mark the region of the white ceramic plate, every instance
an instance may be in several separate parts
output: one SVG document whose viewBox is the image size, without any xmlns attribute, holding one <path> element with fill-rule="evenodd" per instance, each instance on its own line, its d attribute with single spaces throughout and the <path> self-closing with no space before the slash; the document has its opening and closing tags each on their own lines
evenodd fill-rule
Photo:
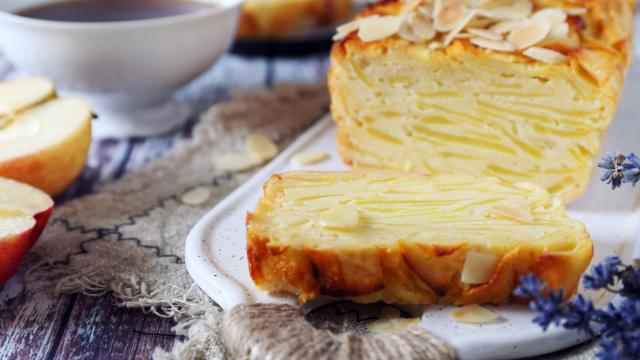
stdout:
<svg viewBox="0 0 640 360">
<path fill-rule="evenodd" d="M 262 193 L 262 185 L 272 174 L 294 170 L 347 170 L 336 152 L 335 127 L 328 115 L 310 129 L 278 157 L 206 215 L 193 229 L 188 237 L 186 247 L 186 264 L 189 272 L 198 285 L 214 300 L 225 309 L 244 303 L 296 303 L 292 297 L 275 296 L 257 289 L 250 278 L 245 251 L 245 218 L 247 211 L 254 209 L 257 202 Z M 546 334 L 531 321 L 535 314 L 523 306 L 509 306 L 493 308 L 505 320 L 499 323 L 483 325 L 465 325 L 451 321 L 448 314 L 454 307 L 442 306 L 431 306 L 424 309 L 421 325 L 430 330 L 454 346 L 462 359 L 510 359 L 547 353 L 568 347 L 584 340 L 578 333 L 552 327 Z M 600 171 L 597 171 L 585 196 L 569 207 L 572 215 L 586 224 L 595 244 L 594 262 L 600 262 L 605 256 L 619 255 L 628 260 L 632 255 L 640 257 L 640 247 L 633 244 L 640 243 L 640 230 L 639 191 L 629 186 L 613 191 L 598 180 Z M 640 70 L 629 74 L 624 98 L 606 142 L 605 150 L 640 151 L 640 145 L 637 140 L 640 133 L 640 121 L 636 121 L 640 105 L 634 104 L 640 91 Z M 291 165 L 289 159 L 296 153 L 307 150 L 320 151 L 331 155 L 330 160 L 314 166 L 298 167 Z M 599 304 L 607 300 L 599 294 L 586 294 L 596 299 Z"/>
</svg>

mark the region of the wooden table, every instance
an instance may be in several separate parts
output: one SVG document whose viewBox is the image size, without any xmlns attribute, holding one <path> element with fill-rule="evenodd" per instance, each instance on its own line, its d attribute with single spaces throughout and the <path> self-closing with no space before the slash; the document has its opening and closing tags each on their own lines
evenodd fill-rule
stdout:
<svg viewBox="0 0 640 360">
<path fill-rule="evenodd" d="M 171 349 L 174 343 L 180 339 L 171 332 L 172 320 L 144 314 L 139 309 L 124 309 L 115 307 L 110 296 L 90 297 L 82 295 L 54 295 L 51 287 L 23 282 L 21 273 L 0 289 L 0 359 L 149 359 L 154 348 Z M 196 101 L 201 110 L 218 101 L 225 100 L 230 90 L 242 90 L 273 85 L 280 82 L 313 82 L 324 78 L 327 66 L 326 56 L 322 55 L 294 59 L 256 58 L 245 58 L 229 55 L 194 83 L 190 88 L 206 88 L 206 95 Z M 110 140 L 94 141 L 87 165 L 79 179 L 63 194 L 55 200 L 59 203 L 96 191 L 105 184 L 133 171 L 149 161 L 160 156 L 181 139 L 189 136 L 192 123 L 177 132 L 163 136 L 144 139 Z M 11 68 L 0 59 L 0 78 L 5 77 L 11 72 Z M 189 96 L 188 88 L 181 96 Z"/>
</svg>

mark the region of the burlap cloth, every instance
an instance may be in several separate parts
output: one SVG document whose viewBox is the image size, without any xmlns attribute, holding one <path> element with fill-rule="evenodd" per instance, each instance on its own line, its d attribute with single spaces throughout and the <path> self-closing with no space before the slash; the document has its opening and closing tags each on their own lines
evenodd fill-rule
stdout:
<svg viewBox="0 0 640 360">
<path fill-rule="evenodd" d="M 119 306 L 138 308 L 160 316 L 174 318 L 177 324 L 174 330 L 187 338 L 168 353 L 158 350 L 153 354 L 155 358 L 220 359 L 231 357 L 222 338 L 238 358 L 262 358 L 268 355 L 283 359 L 322 357 L 347 359 L 352 358 L 454 358 L 455 354 L 447 345 L 416 327 L 392 336 L 365 336 L 358 329 L 358 324 L 379 314 L 381 309 L 361 309 L 357 311 L 373 313 L 369 317 L 356 313 L 355 319 L 349 319 L 354 313 L 348 304 L 334 305 L 305 320 L 297 310 L 289 308 L 238 308 L 225 319 L 224 330 L 222 326 L 223 312 L 193 282 L 184 266 L 184 241 L 191 227 L 211 208 L 250 176 L 254 171 L 230 174 L 215 170 L 212 160 L 216 154 L 242 150 L 244 137 L 250 133 L 263 133 L 275 138 L 281 150 L 326 112 L 329 101 L 326 88 L 319 86 L 284 86 L 234 96 L 230 101 L 215 106 L 201 116 L 191 139 L 180 144 L 164 157 L 104 188 L 98 193 L 66 203 L 55 210 L 49 227 L 27 261 L 29 281 L 51 281 L 58 292 L 92 295 L 112 294 Z M 208 201 L 198 206 L 188 206 L 180 203 L 180 195 L 197 186 L 206 186 L 212 194 Z M 561 358 L 588 359 L 593 357 L 593 346 L 588 346 L 557 356 Z M 306 335 L 310 330 L 314 336 L 296 337 L 301 332 Z"/>
</svg>

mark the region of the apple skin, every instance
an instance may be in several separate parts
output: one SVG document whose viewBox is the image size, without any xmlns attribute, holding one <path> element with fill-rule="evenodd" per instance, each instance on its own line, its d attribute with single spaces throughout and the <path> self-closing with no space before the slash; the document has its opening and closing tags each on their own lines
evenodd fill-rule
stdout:
<svg viewBox="0 0 640 360">
<path fill-rule="evenodd" d="M 91 117 L 89 113 L 89 118 L 78 132 L 64 141 L 42 151 L 22 157 L 16 158 L 0 163 L 0 177 L 4 177 L 28 184 L 42 190 L 52 196 L 59 194 L 73 182 L 83 169 L 91 143 Z"/>
<path fill-rule="evenodd" d="M 22 259 L 27 253 L 36 243 L 48 223 L 51 214 L 53 210 L 53 206 L 46 210 L 34 215 L 35 225 L 31 228 L 18 235 L 11 236 L 6 238 L 0 238 L 0 284 L 3 284 L 18 272 Z"/>
</svg>

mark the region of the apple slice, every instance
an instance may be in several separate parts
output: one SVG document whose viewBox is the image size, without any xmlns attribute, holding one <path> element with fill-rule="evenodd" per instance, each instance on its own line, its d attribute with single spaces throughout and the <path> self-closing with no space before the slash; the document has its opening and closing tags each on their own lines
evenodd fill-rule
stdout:
<svg viewBox="0 0 640 360">
<path fill-rule="evenodd" d="M 55 90 L 54 85 L 50 80 L 43 78 L 30 78 L 26 79 L 12 80 L 0 82 L 0 114 L 6 117 L 11 116 L 30 107 L 55 97 Z"/>
<path fill-rule="evenodd" d="M 31 248 L 35 244 L 45 227 L 51 214 L 54 204 L 51 198 L 43 192 L 31 186 L 4 178 L 0 178 L 0 284 L 2 284 L 17 272 L 22 258 Z"/>
<path fill-rule="evenodd" d="M 0 99 L 3 92 L 10 93 L 12 100 L 0 101 L 0 107 L 3 103 L 17 114 L 5 126 L 0 128 L 0 176 L 9 178 L 32 185 L 52 195 L 57 194 L 66 188 L 77 176 L 84 166 L 91 140 L 91 123 L 92 115 L 89 105 L 80 98 L 71 98 L 53 99 L 19 112 L 21 106 L 46 98 L 45 84 L 34 78 L 32 81 L 11 81 L 0 84 Z"/>
</svg>

